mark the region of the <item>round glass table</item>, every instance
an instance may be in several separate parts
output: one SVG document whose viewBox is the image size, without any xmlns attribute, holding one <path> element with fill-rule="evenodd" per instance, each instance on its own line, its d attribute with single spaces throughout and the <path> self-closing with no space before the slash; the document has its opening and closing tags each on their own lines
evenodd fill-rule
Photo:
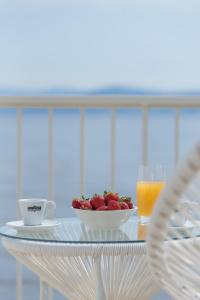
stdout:
<svg viewBox="0 0 200 300">
<path fill-rule="evenodd" d="M 56 219 L 58 225 L 52 230 L 44 231 L 28 230 L 16 230 L 7 226 L 1 227 L 0 232 L 4 246 L 10 254 L 40 277 L 41 281 L 62 293 L 67 299 L 74 300 L 90 300 L 94 299 L 103 300 L 127 300 L 131 299 L 140 300 L 150 299 L 158 290 L 153 277 L 149 268 L 146 253 L 146 237 L 147 225 L 139 224 L 136 215 L 117 230 L 91 230 L 81 223 L 76 218 Z M 45 292 L 40 292 L 40 300 L 46 299 Z"/>
</svg>

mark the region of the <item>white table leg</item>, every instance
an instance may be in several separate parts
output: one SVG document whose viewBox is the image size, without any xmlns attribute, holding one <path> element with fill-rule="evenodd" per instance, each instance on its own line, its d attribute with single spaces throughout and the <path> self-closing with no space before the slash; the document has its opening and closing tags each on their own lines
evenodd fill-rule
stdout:
<svg viewBox="0 0 200 300">
<path fill-rule="evenodd" d="M 100 255 L 95 258 L 95 269 L 97 280 L 96 296 L 96 300 L 106 300 L 105 290 L 104 289 L 102 277 L 101 266 L 101 257 Z"/>
<path fill-rule="evenodd" d="M 53 290 L 49 285 L 48 288 L 48 300 L 53 300 Z"/>
<path fill-rule="evenodd" d="M 40 300 L 45 300 L 49 299 L 49 288 L 46 282 L 41 279 L 40 280 Z"/>
<path fill-rule="evenodd" d="M 23 268 L 21 264 L 17 261 L 16 266 L 16 300 L 18 300 L 22 299 L 23 292 L 22 287 L 23 273 L 22 275 Z"/>
</svg>

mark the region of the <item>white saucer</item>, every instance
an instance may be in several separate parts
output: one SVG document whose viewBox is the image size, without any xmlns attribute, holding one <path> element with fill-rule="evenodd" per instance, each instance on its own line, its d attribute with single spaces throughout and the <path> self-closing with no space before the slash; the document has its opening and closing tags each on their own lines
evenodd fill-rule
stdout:
<svg viewBox="0 0 200 300">
<path fill-rule="evenodd" d="M 183 228 L 188 229 L 188 228 L 190 229 L 198 227 L 200 227 L 200 221 L 196 221 L 197 226 L 196 224 L 196 226 L 188 220 L 181 226 L 180 225 L 178 226 L 179 225 L 173 226 L 174 225 L 170 226 L 170 230 L 171 228 L 176 229 L 185 229 Z"/>
<path fill-rule="evenodd" d="M 25 226 L 23 221 L 21 220 L 17 221 L 15 221 L 7 222 L 6 225 L 12 228 L 17 230 L 18 231 L 35 232 L 44 231 L 48 231 L 53 229 L 59 225 L 60 223 L 56 220 L 44 220 L 42 224 L 40 225 L 29 226 Z"/>
</svg>

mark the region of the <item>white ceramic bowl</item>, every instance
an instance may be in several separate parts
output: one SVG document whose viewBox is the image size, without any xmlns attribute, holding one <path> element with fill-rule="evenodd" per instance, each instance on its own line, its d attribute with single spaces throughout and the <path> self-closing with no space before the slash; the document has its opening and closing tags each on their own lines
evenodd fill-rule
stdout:
<svg viewBox="0 0 200 300">
<path fill-rule="evenodd" d="M 77 209 L 73 208 L 73 210 L 77 216 L 81 221 L 83 223 L 92 229 L 102 229 L 106 230 L 111 229 L 116 229 L 118 228 L 129 219 L 131 215 L 133 215 L 136 210 L 135 208 L 131 209 L 123 210 L 117 210 L 101 211 L 87 210 Z"/>
</svg>

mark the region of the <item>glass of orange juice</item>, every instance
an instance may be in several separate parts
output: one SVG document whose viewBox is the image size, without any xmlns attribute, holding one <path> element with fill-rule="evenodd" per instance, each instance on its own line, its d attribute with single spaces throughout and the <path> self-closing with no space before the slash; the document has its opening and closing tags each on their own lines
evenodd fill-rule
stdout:
<svg viewBox="0 0 200 300">
<path fill-rule="evenodd" d="M 136 185 L 136 193 L 138 210 L 138 214 L 141 223 L 145 223 L 149 222 L 150 217 L 152 213 L 155 203 L 157 200 L 159 196 L 162 189 L 164 188 L 165 184 L 166 171 L 164 167 L 162 166 L 140 166 L 139 169 L 138 175 L 138 179 Z"/>
</svg>

